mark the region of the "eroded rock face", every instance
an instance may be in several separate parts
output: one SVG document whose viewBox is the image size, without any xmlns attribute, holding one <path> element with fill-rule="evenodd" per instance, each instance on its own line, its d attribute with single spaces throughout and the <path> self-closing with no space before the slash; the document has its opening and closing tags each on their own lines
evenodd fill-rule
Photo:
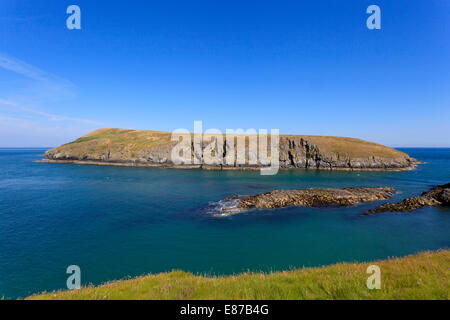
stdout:
<svg viewBox="0 0 450 320">
<path fill-rule="evenodd" d="M 319 188 L 288 190 L 275 190 L 267 193 L 248 196 L 236 196 L 225 199 L 225 201 L 238 200 L 238 202 L 233 209 L 245 210 L 253 208 L 280 208 L 290 206 L 306 206 L 310 207 L 331 206 L 351 206 L 360 203 L 390 199 L 396 191 L 394 189 L 385 187 L 372 187 L 364 188 L 350 188 L 338 189 L 325 188 L 323 189 Z"/>
<path fill-rule="evenodd" d="M 387 203 L 380 206 L 374 209 L 369 210 L 364 213 L 365 215 L 369 214 L 387 212 L 411 212 L 420 208 L 427 206 L 438 206 L 442 205 L 449 206 L 450 204 L 450 183 L 445 185 L 435 187 L 430 190 L 423 193 L 419 196 L 404 199 L 404 200 L 398 203 Z"/>
<path fill-rule="evenodd" d="M 326 152 L 318 145 L 308 138 L 289 136 L 282 136 L 280 139 L 280 150 L 279 154 L 280 162 L 280 167 L 285 168 L 297 168 L 328 169 L 330 170 L 338 168 L 353 170 L 368 169 L 395 169 L 410 168 L 419 162 L 415 159 L 399 155 L 394 157 L 390 156 L 349 156 L 344 152 L 341 154 L 338 152 Z"/>
</svg>

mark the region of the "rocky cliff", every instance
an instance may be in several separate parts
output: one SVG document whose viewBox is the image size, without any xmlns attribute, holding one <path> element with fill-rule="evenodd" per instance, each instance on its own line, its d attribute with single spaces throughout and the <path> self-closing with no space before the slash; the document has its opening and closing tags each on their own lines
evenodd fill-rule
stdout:
<svg viewBox="0 0 450 320">
<path fill-rule="evenodd" d="M 414 168 L 417 161 L 406 154 L 394 149 L 374 143 L 352 138 L 317 136 L 287 135 L 281 135 L 279 141 L 279 162 L 281 168 L 296 168 L 358 170 L 405 170 Z M 172 149 L 178 142 L 171 140 L 171 133 L 165 132 L 138 130 L 110 129 L 100 129 L 86 135 L 72 142 L 52 149 L 45 152 L 46 159 L 42 162 L 70 162 L 121 165 L 160 166 L 174 166 L 171 156 Z M 206 169 L 260 168 L 261 164 L 235 164 L 230 165 L 226 164 L 208 165 L 198 164 L 184 167 L 198 167 Z M 191 147 L 192 157 L 202 157 L 194 152 L 194 143 Z M 221 151 L 224 157 L 228 156 L 226 146 Z M 248 151 L 245 159 L 249 158 Z"/>
</svg>

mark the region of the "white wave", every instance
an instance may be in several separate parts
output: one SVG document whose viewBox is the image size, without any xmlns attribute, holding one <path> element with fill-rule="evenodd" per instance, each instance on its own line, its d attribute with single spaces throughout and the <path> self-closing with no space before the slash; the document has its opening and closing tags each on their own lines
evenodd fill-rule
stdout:
<svg viewBox="0 0 450 320">
<path fill-rule="evenodd" d="M 236 214 L 241 212 L 242 211 L 238 206 L 240 202 L 240 198 L 235 198 L 233 199 L 229 199 L 221 200 L 217 202 L 211 203 L 208 207 L 206 211 L 207 213 L 212 215 L 216 217 L 224 217 Z"/>
</svg>

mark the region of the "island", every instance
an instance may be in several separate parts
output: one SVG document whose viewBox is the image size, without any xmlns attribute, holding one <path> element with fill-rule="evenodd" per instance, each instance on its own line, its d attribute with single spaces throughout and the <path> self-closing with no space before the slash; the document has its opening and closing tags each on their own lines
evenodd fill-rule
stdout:
<svg viewBox="0 0 450 320">
<path fill-rule="evenodd" d="M 176 165 L 170 157 L 174 146 L 179 142 L 173 141 L 171 133 L 157 131 L 104 128 L 87 134 L 74 141 L 49 150 L 45 152 L 45 158 L 37 162 L 68 163 L 127 166 L 137 166 L 183 168 L 188 169 L 194 168 L 222 170 L 245 169 L 259 169 L 264 164 L 239 164 L 235 161 L 231 164 L 221 164 L 207 165 L 203 163 L 188 165 Z M 405 153 L 382 145 L 353 138 L 326 136 L 292 135 L 279 135 L 279 167 L 334 170 L 354 170 L 377 171 L 391 170 L 396 171 L 413 169 L 420 162 Z M 201 159 L 202 155 L 196 154 L 194 143 L 191 147 L 191 155 Z M 222 151 L 224 157 L 229 157 L 228 150 L 225 146 Z M 248 151 L 245 157 L 249 157 Z"/>
</svg>

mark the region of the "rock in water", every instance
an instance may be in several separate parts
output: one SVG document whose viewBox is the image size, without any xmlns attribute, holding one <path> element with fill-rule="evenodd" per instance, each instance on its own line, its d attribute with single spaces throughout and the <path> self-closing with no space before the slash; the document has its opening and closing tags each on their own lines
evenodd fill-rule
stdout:
<svg viewBox="0 0 450 320">
<path fill-rule="evenodd" d="M 411 212 L 425 206 L 436 206 L 443 205 L 447 206 L 450 205 L 450 183 L 444 185 L 438 186 L 427 191 L 418 196 L 407 198 L 402 201 L 398 203 L 387 203 L 380 206 L 374 209 L 369 210 L 364 213 L 365 215 L 374 213 L 391 212 Z"/>
<path fill-rule="evenodd" d="M 450 205 L 450 183 L 447 184 L 435 187 L 428 191 L 423 193 L 422 196 L 426 197 L 430 197 L 438 201 L 443 205 Z"/>
<path fill-rule="evenodd" d="M 247 196 L 237 196 L 226 198 L 225 201 L 238 200 L 236 207 L 241 210 L 245 210 L 253 208 L 280 208 L 290 206 L 306 206 L 310 207 L 331 206 L 351 206 L 359 203 L 376 201 L 390 199 L 395 192 L 395 189 L 386 187 L 357 187 L 353 188 L 346 188 L 342 189 L 324 188 L 299 189 L 293 190 L 276 190 L 266 193 Z"/>
</svg>

